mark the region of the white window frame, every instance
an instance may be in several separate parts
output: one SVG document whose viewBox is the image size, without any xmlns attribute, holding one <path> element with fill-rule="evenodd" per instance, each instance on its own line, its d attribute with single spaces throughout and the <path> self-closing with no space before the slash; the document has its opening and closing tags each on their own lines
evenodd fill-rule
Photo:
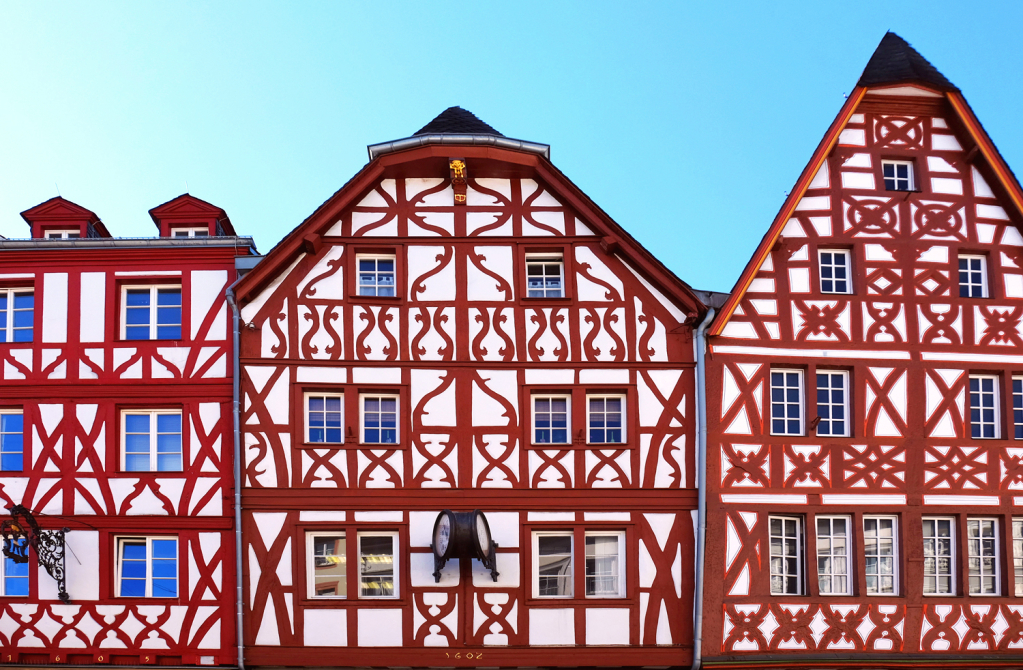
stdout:
<svg viewBox="0 0 1023 670">
<path fill-rule="evenodd" d="M 771 427 L 770 435 L 805 436 L 806 426 L 806 395 L 805 374 L 803 370 L 791 368 L 771 368 L 768 374 L 780 373 L 785 375 L 794 373 L 798 375 L 798 385 L 799 429 L 797 433 L 787 432 L 789 418 L 785 418 L 786 432 L 774 432 L 774 406 L 773 393 L 774 387 L 773 378 L 769 378 L 768 386 L 770 414 L 769 419 Z M 786 380 L 783 387 L 787 392 L 789 388 Z M 783 403 L 786 408 L 791 404 L 787 400 Z"/>
<path fill-rule="evenodd" d="M 402 437 L 401 432 L 402 415 L 400 394 L 396 393 L 384 392 L 377 393 L 369 392 L 359 394 L 359 413 L 360 435 L 360 443 L 365 444 L 389 446 L 396 447 L 401 444 Z M 365 400 L 368 398 L 387 399 L 394 399 L 396 404 L 395 436 L 395 442 L 367 442 L 365 436 L 366 429 L 365 414 Z"/>
<path fill-rule="evenodd" d="M 349 598 L 344 595 L 316 595 L 315 562 L 316 556 L 314 552 L 316 537 L 342 537 L 345 541 L 345 579 L 346 593 L 349 586 L 347 578 L 347 558 L 349 553 L 348 538 L 347 534 L 344 530 L 335 531 L 318 529 L 318 530 L 306 532 L 306 557 L 307 595 L 309 599 L 324 600 L 345 600 Z M 361 593 L 361 578 L 359 585 Z M 360 565 L 360 578 L 361 576 L 361 563 Z"/>
<path fill-rule="evenodd" d="M 852 595 L 852 557 L 851 553 L 853 540 L 853 518 L 849 515 L 816 515 L 814 527 L 815 537 L 815 557 L 817 561 L 818 591 L 821 596 L 845 596 Z M 844 591 L 830 590 L 826 592 L 820 589 L 821 576 L 820 563 L 823 558 L 829 559 L 832 563 L 831 571 L 822 574 L 830 581 L 831 586 L 834 590 L 835 578 L 845 577 L 845 587 Z M 845 542 L 845 554 L 834 554 L 834 524 L 835 520 L 844 520 L 846 525 Z M 845 558 L 845 573 L 835 570 L 833 564 L 835 558 Z M 821 520 L 829 521 L 829 533 L 823 537 L 820 533 L 818 526 Z M 826 538 L 829 544 L 829 552 L 826 556 L 821 554 L 820 541 Z"/>
<path fill-rule="evenodd" d="M 126 319 L 128 306 L 127 301 L 127 294 L 129 290 L 143 290 L 147 289 L 150 291 L 149 320 L 150 335 L 148 340 L 132 340 L 135 341 L 176 341 L 157 338 L 158 298 L 158 291 L 162 289 L 178 289 L 181 293 L 181 322 L 179 326 L 181 330 L 180 340 L 186 339 L 186 335 L 184 322 L 185 318 L 185 294 L 181 284 L 152 284 L 150 285 L 125 285 L 121 287 L 120 306 L 120 339 L 125 341 L 127 325 Z"/>
<path fill-rule="evenodd" d="M 303 407 L 305 427 L 305 432 L 304 439 L 307 444 L 343 444 L 345 440 L 345 394 L 342 392 L 326 392 L 310 391 L 303 394 Z M 325 400 L 328 398 L 338 398 L 341 402 L 340 412 L 341 416 L 341 440 L 337 442 L 333 442 L 326 439 L 326 425 L 324 428 L 325 433 L 323 442 L 312 442 L 310 438 L 310 414 L 309 401 L 313 398 L 321 398 Z"/>
<path fill-rule="evenodd" d="M 193 226 L 191 227 L 172 227 L 170 230 L 170 237 L 180 239 L 185 238 L 206 237 L 210 237 L 208 226 Z M 186 232 L 188 235 L 177 235 L 182 232 Z M 203 235 L 197 235 L 200 231 Z"/>
<path fill-rule="evenodd" d="M 900 533 L 898 516 L 892 515 L 881 515 L 871 514 L 863 516 L 863 525 L 864 541 L 862 552 L 864 563 L 864 571 L 866 578 L 864 585 L 864 591 L 868 596 L 889 597 L 898 597 L 900 593 L 900 580 L 899 549 Z M 876 590 L 872 592 L 868 584 L 870 575 L 866 573 L 867 556 L 866 523 L 869 519 L 877 521 L 888 520 L 892 521 L 892 593 L 881 593 Z M 881 574 L 879 567 L 876 575 L 879 589 L 881 577 L 889 576 Z M 882 556 L 878 550 L 877 557 L 879 566 Z M 878 539 L 878 548 L 880 545 L 880 533 Z"/>
<path fill-rule="evenodd" d="M 561 445 L 572 444 L 573 439 L 572 432 L 572 399 L 570 394 L 564 393 L 549 393 L 539 392 L 530 394 L 530 411 L 531 421 L 530 440 L 532 445 Z M 565 442 L 536 442 L 536 399 L 562 399 L 566 400 L 566 434 L 567 438 Z M 550 428 L 553 439 L 553 432 L 554 428 Z"/>
<path fill-rule="evenodd" d="M 886 159 L 882 159 L 882 184 L 887 179 L 884 175 L 884 165 L 891 165 L 897 166 L 901 165 L 908 166 L 908 189 L 902 189 L 896 188 L 894 189 L 888 189 L 885 183 L 885 190 L 893 192 L 912 192 L 916 190 L 916 183 L 915 166 L 913 161 Z M 898 181 L 902 178 L 896 177 L 896 186 L 898 186 Z"/>
<path fill-rule="evenodd" d="M 48 230 L 44 231 L 44 239 L 59 239 L 63 240 L 72 239 L 80 239 L 82 238 L 80 229 L 61 229 L 57 230 Z M 69 237 L 73 235 L 75 237 Z"/>
<path fill-rule="evenodd" d="M 575 598 L 576 559 L 575 533 L 570 530 L 538 530 L 532 532 L 531 542 L 532 548 L 532 593 L 534 598 L 548 600 L 562 600 Z M 564 595 L 540 595 L 540 584 L 539 537 L 568 537 L 570 541 L 570 565 L 571 573 L 568 581 L 570 593 Z"/>
<path fill-rule="evenodd" d="M 588 393 L 585 398 L 586 418 L 585 434 L 587 444 L 602 445 L 626 445 L 628 440 L 627 427 L 627 398 L 626 394 L 620 393 Z M 591 413 L 590 404 L 590 399 L 619 399 L 621 402 L 621 429 L 622 439 L 617 442 L 593 442 L 590 438 L 590 417 Z M 571 433 L 571 407 L 569 403 L 568 423 L 569 433 Z M 533 436 L 535 437 L 535 426 Z M 604 430 L 607 430 L 606 425 Z"/>
<path fill-rule="evenodd" d="M 394 254 L 362 254 L 360 253 L 356 254 L 355 271 L 356 269 L 355 287 L 355 292 L 358 297 L 365 298 L 374 298 L 381 297 L 388 298 L 397 297 L 399 292 L 397 256 Z M 363 260 L 390 260 L 393 264 L 393 295 L 389 296 L 384 296 L 380 295 L 379 291 L 382 285 L 378 283 L 380 271 L 377 269 L 374 270 L 375 282 L 373 285 L 374 291 L 373 295 L 364 295 L 360 292 L 363 286 L 360 281 L 360 262 Z M 373 265 L 376 269 L 377 264 Z"/>
<path fill-rule="evenodd" d="M 181 554 L 180 539 L 175 536 L 166 536 L 162 535 L 152 536 L 129 535 L 115 536 L 115 597 L 122 598 L 137 598 L 141 596 L 121 596 L 122 555 L 122 543 L 126 541 L 146 541 L 146 595 L 141 597 L 168 600 L 182 597 L 181 570 Z M 152 568 L 153 554 L 152 543 L 157 540 L 170 540 L 174 542 L 176 571 L 175 576 L 176 596 L 152 596 L 153 578 L 153 572 Z"/>
<path fill-rule="evenodd" d="M 966 524 L 967 528 L 967 549 L 966 554 L 968 563 L 967 570 L 969 581 L 967 591 L 970 596 L 1000 596 L 1001 577 L 1000 554 L 1000 525 L 997 517 L 976 516 L 967 518 Z M 993 532 L 994 548 L 992 557 L 994 568 L 993 575 L 984 572 L 983 565 L 984 554 L 975 556 L 973 550 L 974 541 L 969 534 L 971 526 L 975 523 L 981 524 L 989 521 L 993 526 Z M 980 561 L 980 572 L 976 576 L 981 579 L 980 590 L 974 591 L 971 580 L 975 576 L 969 562 L 978 557 Z M 983 577 L 993 576 L 994 590 L 990 592 L 983 591 Z M 984 539 L 981 534 L 975 542 L 979 543 Z"/>
<path fill-rule="evenodd" d="M 614 595 L 586 595 L 586 561 L 587 557 L 586 552 L 585 539 L 582 553 L 583 557 L 583 581 L 584 597 L 588 599 L 614 599 L 625 598 L 627 594 L 625 565 L 626 557 L 625 545 L 626 535 L 625 531 L 605 530 L 588 530 L 584 532 L 584 537 L 616 537 L 618 541 L 618 592 Z M 575 568 L 573 556 L 573 572 Z"/>
<path fill-rule="evenodd" d="M 365 600 L 395 600 L 400 599 L 400 556 L 399 535 L 397 531 L 366 531 L 357 533 L 357 555 L 359 563 L 357 571 L 357 589 L 358 599 Z M 393 595 L 373 596 L 367 596 L 362 594 L 362 579 L 363 575 L 362 566 L 362 540 L 366 537 L 390 537 L 392 541 L 393 569 Z M 346 537 L 346 554 L 348 550 Z"/>
<path fill-rule="evenodd" d="M 804 517 L 796 515 L 772 514 L 768 516 L 768 549 L 770 590 L 771 596 L 803 596 L 806 590 L 805 579 L 805 566 Z M 796 533 L 795 537 L 797 553 L 796 558 L 796 574 L 791 576 L 784 568 L 786 558 L 790 558 L 784 552 L 784 542 L 790 537 L 785 530 L 785 521 L 794 521 L 796 525 Z M 774 573 L 772 562 L 774 556 L 771 541 L 776 537 L 781 537 L 783 546 L 783 553 L 777 557 L 782 558 L 783 570 L 779 573 Z M 784 582 L 791 577 L 796 577 L 796 593 L 789 593 L 784 590 L 776 591 L 772 580 L 776 575 L 781 576 Z M 775 519 L 782 521 L 782 535 L 778 536 L 772 534 L 771 523 Z"/>
<path fill-rule="evenodd" d="M 32 593 L 31 584 L 31 573 L 32 563 L 26 564 L 29 570 L 25 578 L 27 580 L 28 592 L 24 596 L 20 595 L 11 595 L 6 592 L 6 580 L 8 577 L 6 573 L 6 566 L 8 558 L 0 554 L 0 596 L 7 598 L 14 598 L 18 599 L 31 597 Z M 21 543 L 28 542 L 23 537 Z"/>
<path fill-rule="evenodd" d="M 35 341 L 35 319 L 36 301 L 33 299 L 33 306 L 32 310 L 33 318 L 33 324 L 31 328 L 34 337 L 30 340 L 16 343 L 14 340 L 14 300 L 16 295 L 32 294 L 34 298 L 34 288 L 28 287 L 13 287 L 11 288 L 0 288 L 0 294 L 6 294 L 7 306 L 7 318 L 5 326 L 0 331 L 4 335 L 0 339 L 0 343 L 28 344 Z"/>
<path fill-rule="evenodd" d="M 1016 597 L 1023 596 L 1023 517 L 1014 517 L 1011 519 L 1012 527 L 1012 536 L 1013 548 L 1012 557 L 1014 572 L 1014 593 Z"/>
<path fill-rule="evenodd" d="M 986 255 L 980 254 L 959 254 L 957 257 L 956 267 L 957 285 L 960 289 L 959 297 L 978 298 L 986 298 L 990 297 L 988 276 L 987 259 Z M 981 296 L 961 296 L 961 289 L 963 284 L 959 275 L 960 270 L 958 262 L 962 260 L 979 260 L 980 264 L 981 284 Z M 969 281 L 966 285 L 972 288 L 977 285 Z M 972 269 L 967 272 L 973 272 Z"/>
<path fill-rule="evenodd" d="M 828 388 L 829 394 L 829 399 L 825 404 L 832 410 L 828 411 L 831 418 L 819 420 L 817 427 L 817 436 L 826 437 L 849 437 L 851 428 L 850 405 L 850 371 L 818 368 L 815 375 L 825 374 L 831 376 L 839 375 L 842 379 L 843 402 L 839 404 L 831 401 L 830 395 L 834 388 L 829 384 Z M 844 425 L 844 431 L 840 433 L 831 432 L 825 433 L 820 433 L 820 425 L 826 420 L 830 426 L 834 420 L 833 411 L 834 407 L 842 407 L 844 416 L 842 420 Z M 820 416 L 820 408 L 822 404 L 819 400 L 815 401 L 817 416 Z M 815 389 L 818 395 L 820 393 L 819 380 L 815 380 L 818 384 Z"/>
<path fill-rule="evenodd" d="M 821 293 L 828 294 L 847 295 L 853 293 L 852 286 L 852 255 L 849 249 L 828 249 L 818 249 L 818 275 Z M 844 268 L 846 272 L 846 276 L 844 280 L 837 279 L 833 277 L 827 280 L 823 277 L 823 268 L 828 267 L 835 268 L 840 267 L 833 262 L 829 264 L 825 264 L 822 258 L 823 254 L 830 254 L 833 256 L 843 256 L 845 260 Z M 840 281 L 844 281 L 846 285 L 845 291 L 833 290 L 825 290 L 824 285 L 825 280 L 834 282 Z"/>
<path fill-rule="evenodd" d="M 956 534 L 957 530 L 954 516 L 924 516 L 921 522 L 949 522 L 950 533 L 949 538 L 949 555 L 945 557 L 938 554 L 937 543 L 941 539 L 939 535 L 928 536 L 922 532 L 924 562 L 932 556 L 935 560 L 935 575 L 927 575 L 925 565 L 922 569 L 925 581 L 929 576 L 935 577 L 935 591 L 929 594 L 924 586 L 922 593 L 924 597 L 944 597 L 956 595 L 956 576 L 957 572 L 956 557 Z M 937 562 L 938 558 L 948 558 L 950 562 L 950 573 L 946 575 L 938 571 Z M 940 591 L 938 577 L 949 576 L 949 591 Z M 929 540 L 934 543 L 934 554 L 929 557 L 926 552 L 926 544 Z M 934 529 L 937 533 L 937 524 Z"/>
<path fill-rule="evenodd" d="M 0 473 L 5 473 L 24 472 L 27 454 L 26 447 L 24 420 L 24 409 L 0 409 L 0 416 L 18 415 L 22 417 L 23 428 L 21 433 L 22 439 L 22 449 L 21 453 L 22 459 L 22 468 L 19 470 L 4 470 L 0 469 Z M 18 433 L 9 432 L 11 433 L 3 433 L 3 435 L 13 435 Z M 0 441 L 2 441 L 2 437 L 0 437 Z M 5 452 L 0 452 L 1 454 Z"/>
<path fill-rule="evenodd" d="M 183 472 L 186 461 L 186 429 L 183 412 L 179 409 L 140 409 L 122 409 L 120 424 L 120 466 L 121 472 L 132 472 L 139 473 L 143 472 L 162 473 Z M 150 419 L 150 469 L 146 471 L 128 471 L 126 467 L 127 453 L 126 448 L 127 437 L 126 425 L 128 415 L 148 415 Z M 158 415 L 175 415 L 179 417 L 181 422 L 181 431 L 180 435 L 181 449 L 180 454 L 182 466 L 182 470 L 157 470 L 158 453 L 156 437 L 158 433 L 157 428 Z"/>
<path fill-rule="evenodd" d="M 970 386 L 974 380 L 978 380 L 978 385 L 981 404 L 979 408 L 983 412 L 983 396 L 989 393 L 982 390 L 983 381 L 988 380 L 992 381 L 992 391 L 991 391 L 993 407 L 993 422 L 985 422 L 982 415 L 979 424 L 975 423 L 972 418 L 973 402 L 973 390 L 967 387 L 967 411 L 970 433 L 966 438 L 987 440 L 1000 438 L 1000 409 L 999 376 L 986 374 L 970 374 L 967 382 Z M 985 426 L 992 426 L 993 430 L 991 437 L 983 436 Z M 973 437 L 973 425 L 979 425 L 981 435 Z"/>
<path fill-rule="evenodd" d="M 525 260 L 526 266 L 525 271 L 526 283 L 524 295 L 528 298 L 537 299 L 555 299 L 567 297 L 566 274 L 564 253 L 556 252 L 545 253 L 537 252 L 535 253 L 525 253 Z M 548 295 L 546 285 L 543 289 L 544 296 L 529 296 L 529 281 L 530 277 L 540 277 L 545 278 L 549 275 L 533 275 L 529 274 L 529 264 L 538 262 L 542 262 L 543 265 L 552 264 L 558 264 L 560 269 L 560 295 Z"/>
</svg>

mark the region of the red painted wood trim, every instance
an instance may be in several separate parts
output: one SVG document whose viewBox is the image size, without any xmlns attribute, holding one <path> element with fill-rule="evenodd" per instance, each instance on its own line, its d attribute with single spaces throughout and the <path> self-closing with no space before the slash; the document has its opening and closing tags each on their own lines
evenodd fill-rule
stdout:
<svg viewBox="0 0 1023 670">
<path fill-rule="evenodd" d="M 947 96 L 949 101 L 990 166 L 997 176 L 1020 213 L 1023 214 L 1023 193 L 1018 182 L 967 103 L 959 92 L 948 92 Z"/>
<path fill-rule="evenodd" d="M 749 264 L 748 263 L 725 304 L 709 330 L 709 336 L 720 335 L 723 329 L 769 253 L 808 187 L 836 143 L 840 134 L 866 93 L 866 88 L 856 87 L 845 103 L 800 176 L 767 233 L 762 240 Z"/>
</svg>

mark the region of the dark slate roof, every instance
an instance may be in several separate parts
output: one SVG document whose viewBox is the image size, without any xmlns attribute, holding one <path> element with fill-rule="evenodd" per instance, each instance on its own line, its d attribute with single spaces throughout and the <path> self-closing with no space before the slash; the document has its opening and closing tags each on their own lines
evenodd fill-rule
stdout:
<svg viewBox="0 0 1023 670">
<path fill-rule="evenodd" d="M 416 132 L 413 136 L 433 134 L 495 135 L 499 137 L 503 135 L 468 111 L 456 105 L 445 110 L 425 126 Z"/>
<path fill-rule="evenodd" d="M 902 83 L 918 83 L 942 89 L 959 90 L 909 44 L 895 33 L 887 32 L 870 59 L 857 84 L 864 87 Z"/>
</svg>

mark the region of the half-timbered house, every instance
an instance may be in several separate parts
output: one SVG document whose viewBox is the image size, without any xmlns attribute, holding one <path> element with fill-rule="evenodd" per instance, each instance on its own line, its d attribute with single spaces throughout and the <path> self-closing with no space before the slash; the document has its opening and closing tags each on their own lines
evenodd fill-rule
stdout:
<svg viewBox="0 0 1023 670">
<path fill-rule="evenodd" d="M 889 667 L 897 659 L 931 667 L 1017 667 L 1023 643 L 1023 295 L 1023 192 L 958 89 L 898 36 L 887 33 L 708 331 L 707 547 L 703 578 L 702 649 L 707 666 L 756 667 L 787 662 L 802 667 Z"/>
<path fill-rule="evenodd" d="M 5 555 L 0 558 L 0 650 L 3 664 L 230 665 L 236 663 L 235 552 L 231 399 L 234 356 L 225 290 L 236 279 L 235 258 L 253 254 L 251 239 L 237 237 L 223 210 L 186 194 L 150 211 L 160 235 L 154 238 L 115 238 L 94 213 L 58 196 L 22 213 L 32 232 L 29 239 L 0 239 L 0 499 L 5 511 Z M 9 557 L 31 544 L 24 563 Z"/>
<path fill-rule="evenodd" d="M 705 312 L 700 300 L 551 164 L 548 146 L 508 139 L 464 110 L 452 107 L 410 138 L 369 147 L 370 163 L 279 244 L 239 285 L 243 463 L 245 652 L 248 665 L 359 666 L 679 666 L 691 662 L 695 508 L 695 369 L 691 328 Z M 439 516 L 443 510 L 482 513 L 470 530 L 482 532 L 482 549 L 439 560 L 460 531 Z M 496 566 L 473 557 L 488 553 L 487 534 L 496 542 Z"/>
</svg>

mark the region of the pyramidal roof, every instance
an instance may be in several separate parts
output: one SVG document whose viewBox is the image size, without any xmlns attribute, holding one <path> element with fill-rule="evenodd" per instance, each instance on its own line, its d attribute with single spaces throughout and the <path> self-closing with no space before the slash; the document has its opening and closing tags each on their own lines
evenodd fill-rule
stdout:
<svg viewBox="0 0 1023 670">
<path fill-rule="evenodd" d="M 503 136 L 502 134 L 481 120 L 469 111 L 457 106 L 453 106 L 445 110 L 413 135 L 414 136 L 433 134 L 493 135 L 498 136 Z"/>
<path fill-rule="evenodd" d="M 959 90 L 928 61 L 907 42 L 896 34 L 889 31 L 885 35 L 868 62 L 858 82 L 858 86 L 866 87 L 904 83 L 919 83 L 946 90 Z"/>
</svg>

